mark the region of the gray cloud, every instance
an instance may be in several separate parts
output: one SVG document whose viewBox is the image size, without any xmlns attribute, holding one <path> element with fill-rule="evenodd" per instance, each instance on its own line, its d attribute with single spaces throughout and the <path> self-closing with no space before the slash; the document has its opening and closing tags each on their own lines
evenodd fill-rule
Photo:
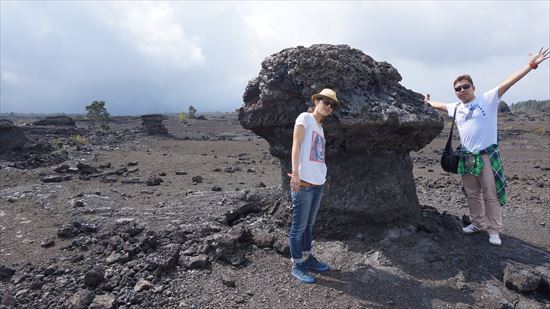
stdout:
<svg viewBox="0 0 550 309">
<path fill-rule="evenodd" d="M 528 53 L 550 45 L 550 4 L 544 1 L 467 2 L 215 2 L 1 2 L 1 85 L 0 104 L 2 112 L 84 112 L 84 106 L 95 100 L 104 100 L 112 114 L 140 114 L 154 112 L 179 112 L 193 104 L 200 111 L 231 111 L 243 105 L 241 97 L 248 80 L 256 76 L 264 58 L 285 48 L 318 43 L 345 44 L 360 49 L 379 61 L 388 61 L 397 68 L 403 77 L 402 85 L 419 92 L 431 92 L 432 97 L 446 101 L 455 101 L 450 84 L 456 75 L 471 73 L 479 91 L 492 88 L 528 61 Z M 548 99 L 550 95 L 549 61 L 512 88 L 504 98 L 507 102 L 531 99 Z"/>
</svg>

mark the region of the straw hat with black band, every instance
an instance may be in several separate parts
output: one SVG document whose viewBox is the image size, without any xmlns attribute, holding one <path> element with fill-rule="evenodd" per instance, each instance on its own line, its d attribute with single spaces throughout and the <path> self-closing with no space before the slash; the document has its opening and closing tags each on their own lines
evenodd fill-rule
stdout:
<svg viewBox="0 0 550 309">
<path fill-rule="evenodd" d="M 313 102 L 316 100 L 321 99 L 324 97 L 326 97 L 330 99 L 336 103 L 337 107 L 337 109 L 341 109 L 341 105 L 338 101 L 336 94 L 336 92 L 330 89 L 326 88 L 320 92 L 311 96 L 312 102 Z"/>
</svg>

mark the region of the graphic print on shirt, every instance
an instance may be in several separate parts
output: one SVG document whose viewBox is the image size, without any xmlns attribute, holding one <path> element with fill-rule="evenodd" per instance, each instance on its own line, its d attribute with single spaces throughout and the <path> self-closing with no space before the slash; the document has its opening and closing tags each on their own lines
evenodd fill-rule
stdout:
<svg viewBox="0 0 550 309">
<path fill-rule="evenodd" d="M 477 109 L 479 109 L 482 115 L 484 116 L 486 115 L 484 110 L 482 109 L 480 105 L 476 103 L 477 104 L 473 105 L 467 107 L 468 113 L 465 113 L 464 109 L 460 109 L 458 112 L 461 114 L 465 122 L 473 118 L 474 116 L 474 111 Z"/>
<path fill-rule="evenodd" d="M 310 161 L 321 162 L 325 162 L 325 139 L 318 133 L 314 131 L 312 133 L 312 140 L 310 152 Z"/>
</svg>

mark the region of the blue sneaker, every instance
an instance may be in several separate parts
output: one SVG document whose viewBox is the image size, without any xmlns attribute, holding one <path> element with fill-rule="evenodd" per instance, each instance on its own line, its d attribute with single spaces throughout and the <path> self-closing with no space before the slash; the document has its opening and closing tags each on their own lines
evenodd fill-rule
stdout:
<svg viewBox="0 0 550 309">
<path fill-rule="evenodd" d="M 329 270 L 330 268 L 328 264 L 321 262 L 318 260 L 312 255 L 304 262 L 303 263 L 307 269 L 319 272 L 325 272 Z"/>
<path fill-rule="evenodd" d="M 294 264 L 292 269 L 291 274 L 299 280 L 304 283 L 313 283 L 315 280 L 313 276 L 308 272 L 304 265 L 304 262 L 300 263 L 298 263 Z"/>
</svg>

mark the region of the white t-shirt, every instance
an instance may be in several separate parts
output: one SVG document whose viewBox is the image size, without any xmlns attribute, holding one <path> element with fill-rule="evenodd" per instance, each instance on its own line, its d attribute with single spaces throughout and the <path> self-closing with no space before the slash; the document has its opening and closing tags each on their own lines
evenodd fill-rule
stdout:
<svg viewBox="0 0 550 309">
<path fill-rule="evenodd" d="M 500 99 L 498 96 L 498 87 L 485 93 L 466 104 L 461 102 L 449 104 L 447 109 L 450 117 L 453 117 L 455 107 L 459 107 L 456 113 L 456 121 L 461 143 L 469 152 L 477 153 L 491 145 L 497 143 L 497 115 Z"/>
<path fill-rule="evenodd" d="M 295 122 L 295 125 L 302 125 L 306 130 L 300 151 L 300 162 L 299 167 L 300 179 L 315 185 L 321 185 L 325 183 L 327 170 L 325 162 L 325 141 L 323 128 L 318 124 L 312 114 L 307 112 L 299 114 Z"/>
</svg>

